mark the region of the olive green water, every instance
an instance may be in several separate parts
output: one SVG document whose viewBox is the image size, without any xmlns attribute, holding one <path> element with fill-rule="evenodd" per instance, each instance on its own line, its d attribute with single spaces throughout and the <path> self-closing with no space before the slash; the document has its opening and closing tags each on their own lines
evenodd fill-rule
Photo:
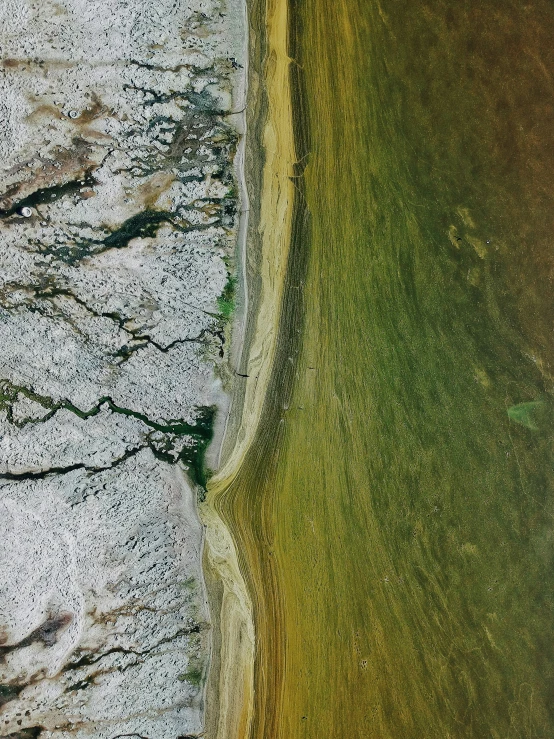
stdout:
<svg viewBox="0 0 554 739">
<path fill-rule="evenodd" d="M 293 0 L 290 9 L 296 131 L 303 164 L 278 360 L 260 434 L 237 480 L 225 498 L 226 514 L 239 546 L 255 603 L 257 640 L 255 739 L 330 738 L 554 737 L 553 457 L 554 406 L 552 402 L 553 322 L 552 246 L 554 231 L 554 4 L 539 0 L 526 3 L 485 0 Z"/>
</svg>

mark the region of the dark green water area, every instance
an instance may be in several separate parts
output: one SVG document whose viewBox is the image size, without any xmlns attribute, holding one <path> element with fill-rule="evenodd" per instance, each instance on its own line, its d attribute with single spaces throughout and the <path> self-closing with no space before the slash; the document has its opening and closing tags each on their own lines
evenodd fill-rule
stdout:
<svg viewBox="0 0 554 739">
<path fill-rule="evenodd" d="M 255 526 L 239 536 L 258 540 L 258 551 L 250 560 L 259 640 L 255 736 L 259 739 L 386 737 L 392 739 L 554 737 L 554 476 L 553 472 L 554 390 L 554 3 L 549 0 L 290 0 L 290 17 L 296 128 L 304 167 L 297 206 L 309 214 L 309 228 L 295 233 L 293 249 L 307 255 L 306 274 L 291 277 L 285 299 L 286 318 L 270 397 L 292 397 L 283 408 L 270 399 L 264 427 L 234 492 L 238 512 L 234 531 Z M 278 384 L 292 362 L 295 372 L 291 392 Z M 301 320 L 289 307 L 303 305 Z"/>
</svg>

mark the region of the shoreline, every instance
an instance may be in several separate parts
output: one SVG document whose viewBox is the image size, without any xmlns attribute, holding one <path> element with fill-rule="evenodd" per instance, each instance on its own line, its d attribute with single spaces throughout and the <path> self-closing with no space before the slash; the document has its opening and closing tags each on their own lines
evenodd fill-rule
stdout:
<svg viewBox="0 0 554 739">
<path fill-rule="evenodd" d="M 241 219 L 237 241 L 244 282 L 239 326 L 233 325 L 230 365 L 237 363 L 246 381 L 241 388 L 236 378 L 231 390 L 231 399 L 218 452 L 218 461 L 224 463 L 208 484 L 208 498 L 198 507 L 205 527 L 204 567 L 214 628 L 210 674 L 206 686 L 206 732 L 214 739 L 242 739 L 248 735 L 252 720 L 255 641 L 252 603 L 240 566 L 240 557 L 225 521 L 224 510 L 225 492 L 235 479 L 258 429 L 275 354 L 282 298 L 291 237 L 294 188 L 291 178 L 294 174 L 295 156 L 289 74 L 287 0 L 270 0 L 265 8 L 261 2 L 245 3 L 248 52 L 248 61 L 245 75 L 247 110 L 243 111 L 245 130 L 236 154 L 237 177 L 241 193 Z M 254 181 L 258 170 L 262 172 L 261 187 L 252 189 L 261 194 L 259 209 L 251 213 L 246 183 L 250 169 Z M 267 35 L 260 41 L 259 33 L 252 34 L 250 25 L 254 15 Z M 254 117 L 258 105 L 264 109 L 263 129 Z M 237 328 L 242 330 L 237 341 Z"/>
<path fill-rule="evenodd" d="M 219 407 L 223 417 L 218 425 L 209 452 L 212 462 L 210 466 L 216 470 L 220 468 L 237 394 L 237 377 L 235 367 L 240 365 L 241 358 L 246 352 L 246 333 L 249 299 L 249 290 L 247 270 L 247 239 L 250 207 L 245 175 L 245 153 L 248 135 L 247 104 L 249 93 L 250 56 L 249 51 L 250 42 L 248 0 L 242 2 L 244 36 L 243 73 L 236 91 L 236 99 L 232 103 L 232 108 L 238 112 L 227 115 L 234 123 L 240 137 L 233 164 L 239 192 L 239 203 L 240 211 L 235 250 L 239 305 L 235 310 L 231 326 L 229 353 L 227 364 L 228 370 L 233 373 L 231 377 L 231 386 L 227 391 L 222 387 L 221 393 L 224 397 Z M 212 515 L 204 502 L 198 505 L 198 512 L 203 524 L 202 561 L 204 592 L 212 624 L 212 634 L 208 670 L 203 689 L 204 732 L 207 737 L 220 737 L 221 693 L 221 684 L 224 673 L 221 668 L 222 661 L 222 612 L 226 605 L 233 579 L 240 580 L 240 573 L 222 573 L 223 561 L 216 563 L 217 552 L 227 549 L 229 559 L 236 559 L 236 553 L 231 551 L 232 543 L 228 540 L 225 528 L 219 517 Z M 216 547 L 213 541 L 221 537 L 223 541 Z M 253 645 L 253 630 L 249 640 Z M 245 589 L 244 583 L 240 583 L 239 588 Z M 227 715 L 227 706 L 223 711 Z"/>
</svg>

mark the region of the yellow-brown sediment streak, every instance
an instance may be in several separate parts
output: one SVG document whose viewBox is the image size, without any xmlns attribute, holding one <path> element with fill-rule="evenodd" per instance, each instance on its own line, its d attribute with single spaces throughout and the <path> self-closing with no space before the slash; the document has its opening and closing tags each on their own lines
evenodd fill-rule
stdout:
<svg viewBox="0 0 554 739">
<path fill-rule="evenodd" d="M 279 319 L 279 313 L 290 242 L 294 187 L 291 181 L 295 159 L 289 75 L 290 60 L 287 54 L 287 0 L 267 0 L 268 54 L 265 73 L 268 98 L 268 113 L 263 142 L 265 158 L 260 225 L 262 248 L 261 274 L 262 280 L 262 291 L 258 312 L 256 329 L 249 348 L 247 372 L 251 381 L 247 383 L 241 423 L 234 448 L 222 469 L 214 479 L 213 486 L 226 485 L 236 473 L 256 432 L 273 363 Z"/>
<path fill-rule="evenodd" d="M 257 429 L 273 364 L 279 322 L 281 301 L 290 242 L 294 188 L 291 179 L 295 157 L 289 77 L 290 60 L 287 53 L 287 0 L 267 0 L 266 11 L 268 56 L 266 63 L 265 76 L 268 101 L 268 115 L 263 138 L 265 159 L 261 205 L 260 230 L 262 255 L 261 264 L 262 284 L 255 331 L 248 347 L 247 372 L 249 379 L 241 412 L 241 419 L 235 444 L 223 467 L 210 482 L 206 503 L 200 509 L 206 528 L 206 556 L 208 565 L 223 585 L 223 594 L 220 617 L 221 651 L 217 739 L 243 739 L 249 734 L 253 709 L 254 636 L 252 605 L 241 571 L 234 543 L 226 525 L 221 503 L 223 495 L 236 476 Z M 252 200 L 258 193 L 250 193 Z"/>
</svg>

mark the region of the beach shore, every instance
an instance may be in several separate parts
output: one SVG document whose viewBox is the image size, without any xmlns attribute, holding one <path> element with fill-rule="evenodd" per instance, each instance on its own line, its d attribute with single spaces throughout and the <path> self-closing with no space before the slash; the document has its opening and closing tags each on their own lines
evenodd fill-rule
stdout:
<svg viewBox="0 0 554 739">
<path fill-rule="evenodd" d="M 249 53 L 248 86 L 243 122 L 245 133 L 243 147 L 236 152 L 237 178 L 241 186 L 242 218 L 238 245 L 241 270 L 241 299 L 233 331 L 231 362 L 235 372 L 231 402 L 219 455 L 220 467 L 209 483 L 207 500 L 200 507 L 202 519 L 206 527 L 204 566 L 214 627 L 212 663 L 206 696 L 206 731 L 214 739 L 232 739 L 247 736 L 252 719 L 255 642 L 252 602 L 241 567 L 241 544 L 234 541 L 226 525 L 224 503 L 226 491 L 236 476 L 258 429 L 274 358 L 291 232 L 294 186 L 291 179 L 295 160 L 287 47 L 287 3 L 283 0 L 270 0 L 266 3 L 256 1 L 248 4 Z"/>
</svg>

